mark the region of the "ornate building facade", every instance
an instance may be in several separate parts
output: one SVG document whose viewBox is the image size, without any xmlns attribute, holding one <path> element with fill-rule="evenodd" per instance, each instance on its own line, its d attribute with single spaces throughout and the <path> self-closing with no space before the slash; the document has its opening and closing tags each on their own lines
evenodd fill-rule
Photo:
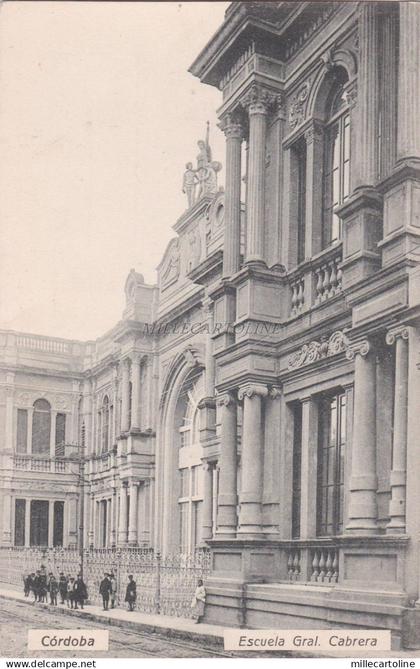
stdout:
<svg viewBox="0 0 420 669">
<path fill-rule="evenodd" d="M 212 574 L 207 583 L 206 621 L 233 625 L 302 627 L 347 626 L 390 628 L 397 635 L 418 615 L 420 528 L 419 448 L 420 420 L 420 135 L 416 124 L 420 98 L 420 6 L 413 2 L 235 2 L 227 10 L 224 23 L 192 64 L 191 73 L 221 90 L 220 126 L 226 137 L 225 190 L 216 185 L 221 164 L 212 160 L 208 139 L 200 141 L 196 168 L 187 163 L 183 186 L 189 206 L 174 226 L 175 235 L 159 264 L 157 285 L 145 285 L 143 277 L 132 269 L 125 284 L 126 307 L 120 322 L 105 336 L 93 342 L 78 342 L 5 331 L 0 332 L 1 540 L 4 546 L 56 545 L 76 546 L 82 533 L 85 547 L 150 546 L 165 552 L 188 551 L 207 545 L 212 553 Z"/>
</svg>

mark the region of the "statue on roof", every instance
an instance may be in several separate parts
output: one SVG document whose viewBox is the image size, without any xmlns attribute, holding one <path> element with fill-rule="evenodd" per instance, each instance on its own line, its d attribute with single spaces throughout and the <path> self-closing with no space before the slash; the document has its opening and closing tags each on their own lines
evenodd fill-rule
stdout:
<svg viewBox="0 0 420 669">
<path fill-rule="evenodd" d="M 199 153 L 197 156 L 197 168 L 194 170 L 191 162 L 187 163 L 183 179 L 183 191 L 187 196 L 188 208 L 190 208 L 200 199 L 205 195 L 211 195 L 217 193 L 217 174 L 222 168 L 221 163 L 212 160 L 212 154 L 209 139 L 210 125 L 208 121 L 205 140 L 198 140 Z M 196 196 L 196 188 L 198 185 L 198 191 Z"/>
</svg>

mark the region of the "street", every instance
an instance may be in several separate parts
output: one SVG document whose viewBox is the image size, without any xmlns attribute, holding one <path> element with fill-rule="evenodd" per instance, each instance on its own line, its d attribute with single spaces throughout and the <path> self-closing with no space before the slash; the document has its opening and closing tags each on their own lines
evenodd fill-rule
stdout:
<svg viewBox="0 0 420 669">
<path fill-rule="evenodd" d="M 108 651 L 90 653 L 92 657 L 135 658 L 159 657 L 164 658 L 193 658 L 242 656 L 238 653 L 225 653 L 222 648 L 208 644 L 176 638 L 171 639 L 166 635 L 140 631 L 125 630 L 114 625 L 96 623 L 79 616 L 72 616 L 38 606 L 30 601 L 26 603 L 0 599 L 0 657 L 90 657 L 86 650 L 34 651 L 27 652 L 27 634 L 29 629 L 110 629 L 110 645 Z"/>
</svg>

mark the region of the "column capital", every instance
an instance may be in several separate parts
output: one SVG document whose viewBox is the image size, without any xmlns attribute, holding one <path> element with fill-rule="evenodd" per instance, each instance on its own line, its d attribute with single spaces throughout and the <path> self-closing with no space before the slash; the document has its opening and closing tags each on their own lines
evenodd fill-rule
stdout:
<svg viewBox="0 0 420 669">
<path fill-rule="evenodd" d="M 213 312 L 214 304 L 214 300 L 209 297 L 205 297 L 202 301 L 202 307 L 205 314 L 205 315 L 209 316 Z"/>
<path fill-rule="evenodd" d="M 247 110 L 249 115 L 260 114 L 266 115 L 271 108 L 281 108 L 284 104 L 284 95 L 263 86 L 261 84 L 253 83 L 251 87 L 243 96 L 240 100 L 241 105 Z"/>
<path fill-rule="evenodd" d="M 128 370 L 131 362 L 131 360 L 129 356 L 124 356 L 126 357 L 122 358 L 120 362 L 121 368 L 123 372 Z"/>
<path fill-rule="evenodd" d="M 274 399 L 278 399 L 282 397 L 282 387 L 280 386 L 272 386 L 269 391 L 269 394 L 270 398 Z"/>
<path fill-rule="evenodd" d="M 234 112 L 229 112 L 222 117 L 218 126 L 222 131 L 227 139 L 233 138 L 242 140 L 244 138 L 245 130 L 244 125 L 241 118 L 239 114 Z"/>
<path fill-rule="evenodd" d="M 397 325 L 390 328 L 389 329 L 386 335 L 386 343 L 389 345 L 393 345 L 397 339 L 402 338 L 400 339 L 408 340 L 409 336 L 409 328 L 404 325 Z"/>
<path fill-rule="evenodd" d="M 236 403 L 236 400 L 232 393 L 228 392 L 221 395 L 216 396 L 216 402 L 217 406 L 223 406 L 227 407 L 232 405 Z"/>
<path fill-rule="evenodd" d="M 360 355 L 365 358 L 371 349 L 371 345 L 367 339 L 363 339 L 358 341 L 353 342 L 349 342 L 346 349 L 346 358 L 351 361 L 355 359 L 356 355 Z"/>
<path fill-rule="evenodd" d="M 138 352 L 132 352 L 130 355 L 132 365 L 140 365 L 142 356 L 142 354 Z"/>
<path fill-rule="evenodd" d="M 238 396 L 238 400 L 243 400 L 245 396 L 249 398 L 256 396 L 267 397 L 269 393 L 267 386 L 262 385 L 258 384 L 247 384 L 239 389 Z"/>
<path fill-rule="evenodd" d="M 305 131 L 304 135 L 307 144 L 311 144 L 315 141 L 319 140 L 319 141 L 323 139 L 324 131 L 324 127 L 319 121 L 313 120 L 312 121 Z"/>
</svg>

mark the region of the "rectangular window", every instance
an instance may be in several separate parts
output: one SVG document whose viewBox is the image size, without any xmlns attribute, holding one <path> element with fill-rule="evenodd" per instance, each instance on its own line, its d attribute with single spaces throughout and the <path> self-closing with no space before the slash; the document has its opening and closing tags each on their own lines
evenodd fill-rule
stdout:
<svg viewBox="0 0 420 669">
<path fill-rule="evenodd" d="M 17 453 L 27 453 L 27 443 L 28 421 L 28 414 L 27 410 L 23 409 L 17 409 L 17 426 L 16 449 Z"/>
<path fill-rule="evenodd" d="M 38 454 L 49 455 L 50 451 L 50 441 L 51 419 L 50 413 L 45 411 L 39 411 L 35 410 L 33 414 L 32 441 L 32 454 Z"/>
<path fill-rule="evenodd" d="M 63 529 L 64 507 L 64 501 L 54 501 L 54 516 L 53 539 L 53 547 L 59 547 L 63 546 Z"/>
<path fill-rule="evenodd" d="M 191 471 L 187 468 L 179 469 L 180 473 L 180 497 L 182 498 L 189 497 L 189 471 Z"/>
<path fill-rule="evenodd" d="M 15 499 L 15 521 L 14 544 L 16 546 L 25 546 L 25 526 L 26 504 L 26 500 L 22 499 Z"/>
<path fill-rule="evenodd" d="M 179 504 L 180 520 L 180 548 L 181 552 L 188 552 L 188 509 L 189 505 L 187 501 Z"/>
<path fill-rule="evenodd" d="M 49 501 L 37 500 L 31 501 L 30 514 L 30 546 L 48 546 L 49 505 Z"/>
<path fill-rule="evenodd" d="M 292 496 L 292 538 L 300 538 L 300 523 L 301 501 L 301 469 L 302 447 L 302 406 L 300 403 L 295 405 L 293 412 L 294 423 L 293 442 L 293 449 Z"/>
<path fill-rule="evenodd" d="M 56 418 L 56 423 L 55 446 L 55 455 L 63 457 L 65 453 L 64 449 L 65 439 L 65 431 L 66 415 L 62 413 L 57 413 Z"/>
<path fill-rule="evenodd" d="M 344 392 L 336 395 L 323 398 L 320 405 L 318 462 L 317 509 L 317 536 L 327 536 L 341 534 L 343 529 L 344 472 L 344 466 L 346 439 L 346 397 Z"/>
</svg>

